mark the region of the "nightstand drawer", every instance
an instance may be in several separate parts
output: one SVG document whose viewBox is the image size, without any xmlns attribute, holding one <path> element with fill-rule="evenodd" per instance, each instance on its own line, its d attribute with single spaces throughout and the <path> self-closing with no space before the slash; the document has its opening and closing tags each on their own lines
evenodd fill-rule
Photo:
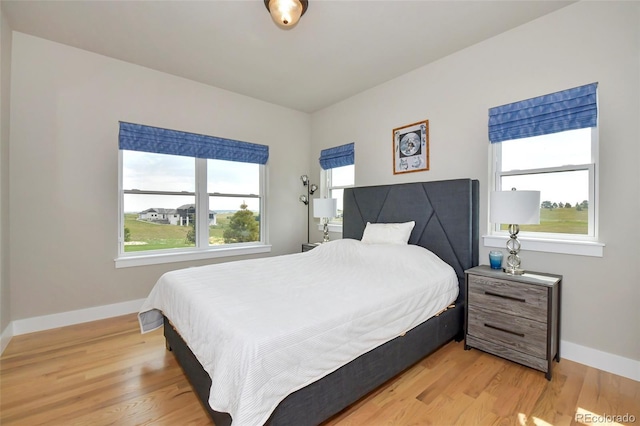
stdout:
<svg viewBox="0 0 640 426">
<path fill-rule="evenodd" d="M 550 377 L 550 363 L 544 358 L 536 357 L 526 353 L 512 349 L 503 345 L 480 339 L 468 334 L 466 340 L 467 344 L 470 346 L 481 350 L 522 364 L 539 370 L 548 373 L 548 377 Z"/>
<path fill-rule="evenodd" d="M 483 309 L 473 306 L 468 306 L 468 326 L 467 333 L 485 341 L 492 342 L 540 358 L 546 359 L 547 337 L 547 324 L 525 318 L 503 313 Z"/>
<path fill-rule="evenodd" d="M 470 275 L 468 287 L 469 290 L 468 299 L 469 306 L 491 306 L 491 309 L 500 312 L 520 316 L 545 323 L 547 322 L 548 297 L 548 292 L 546 288 L 539 286 L 522 283 L 516 283 L 498 279 L 474 275 Z"/>
</svg>

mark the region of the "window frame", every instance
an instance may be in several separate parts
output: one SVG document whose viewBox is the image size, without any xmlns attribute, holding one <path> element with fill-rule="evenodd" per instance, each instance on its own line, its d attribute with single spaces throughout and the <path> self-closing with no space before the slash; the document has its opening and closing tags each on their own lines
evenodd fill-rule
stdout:
<svg viewBox="0 0 640 426">
<path fill-rule="evenodd" d="M 501 186 L 501 176 L 512 176 L 531 175 L 535 174 L 586 170 L 589 174 L 588 235 L 574 234 L 531 232 L 522 231 L 517 235 L 525 250 L 603 257 L 604 244 L 598 241 L 599 198 L 598 177 L 599 147 L 599 133 L 597 127 L 591 127 L 591 162 L 589 163 L 554 166 L 539 168 L 502 171 L 501 167 L 502 163 L 501 158 L 502 147 L 501 143 L 490 143 L 490 179 L 489 192 L 504 190 Z M 485 247 L 504 248 L 509 237 L 508 231 L 500 230 L 500 224 L 490 223 L 487 217 L 488 227 L 488 235 L 482 236 Z"/>
<path fill-rule="evenodd" d="M 123 187 L 123 149 L 118 149 L 118 222 L 117 255 L 114 260 L 116 268 L 168 263 L 173 262 L 200 260 L 215 258 L 264 253 L 270 252 L 272 247 L 268 243 L 268 236 L 266 206 L 267 170 L 265 164 L 259 164 L 259 194 L 245 194 L 207 193 L 207 158 L 190 157 L 195 161 L 195 192 L 155 191 L 125 191 Z M 196 207 L 196 243 L 195 247 L 156 250 L 145 252 L 124 252 L 124 197 L 125 193 L 163 195 L 194 195 Z M 202 224 L 208 224 L 209 208 L 209 199 L 213 196 L 244 197 L 259 198 L 260 212 L 260 241 L 219 245 L 209 246 L 209 227 Z"/>
<path fill-rule="evenodd" d="M 350 164 L 353 168 L 353 185 L 342 185 L 332 186 L 332 172 L 333 168 L 327 169 L 326 170 L 321 168 L 321 184 L 320 193 L 322 198 L 328 198 L 331 196 L 331 192 L 335 189 L 343 189 L 355 187 L 355 164 Z M 328 224 L 329 231 L 334 232 L 342 232 L 342 222 L 335 221 L 332 217 Z M 323 226 L 321 223 L 318 226 L 319 231 L 323 229 Z M 346 165 L 341 167 L 347 167 Z"/>
</svg>

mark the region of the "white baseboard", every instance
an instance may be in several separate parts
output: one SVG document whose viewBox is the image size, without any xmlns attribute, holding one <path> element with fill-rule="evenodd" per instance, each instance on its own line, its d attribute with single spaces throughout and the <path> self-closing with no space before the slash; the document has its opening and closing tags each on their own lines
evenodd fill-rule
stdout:
<svg viewBox="0 0 640 426">
<path fill-rule="evenodd" d="M 130 301 L 65 312 L 13 321 L 13 335 L 18 335 L 41 331 L 103 319 L 138 312 L 142 305 L 145 299 L 139 299 Z"/>
<path fill-rule="evenodd" d="M 12 321 L 0 335 L 0 355 L 4 352 L 12 337 L 19 335 L 46 330 L 98 320 L 134 313 L 138 312 L 146 299 L 139 299 L 130 301 L 59 313 Z"/>
<path fill-rule="evenodd" d="M 14 334 L 13 333 L 13 323 L 9 323 L 9 325 L 4 329 L 0 335 L 0 355 L 3 353 L 10 341 Z"/>
<path fill-rule="evenodd" d="M 605 352 L 566 341 L 561 341 L 560 348 L 561 361 L 563 358 L 618 375 L 629 378 L 636 381 L 640 381 L 640 361 Z"/>
<path fill-rule="evenodd" d="M 4 350 L 13 336 L 35 332 L 118 316 L 138 312 L 145 299 L 140 299 L 124 302 L 72 311 L 13 321 L 7 327 L 0 336 L 0 355 Z M 595 368 L 635 380 L 640 382 L 640 361 L 623 357 L 566 341 L 561 341 L 561 357 L 573 361 Z"/>
</svg>

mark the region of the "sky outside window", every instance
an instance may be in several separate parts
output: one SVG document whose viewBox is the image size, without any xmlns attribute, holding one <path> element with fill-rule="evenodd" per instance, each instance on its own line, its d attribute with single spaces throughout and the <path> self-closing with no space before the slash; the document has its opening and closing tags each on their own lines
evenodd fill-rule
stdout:
<svg viewBox="0 0 640 426">
<path fill-rule="evenodd" d="M 528 138 L 505 141 L 501 143 L 502 171 L 528 170 L 569 165 L 582 165 L 591 163 L 591 128 L 580 129 Z M 501 183 L 502 190 L 509 190 L 514 187 L 518 190 L 540 190 L 542 201 L 548 200 L 554 202 L 573 203 L 589 199 L 589 186 L 588 173 L 584 171 L 570 172 L 533 174 L 521 176 L 503 176 Z"/>
<path fill-rule="evenodd" d="M 195 159 L 191 157 L 123 150 L 123 189 L 128 190 L 136 189 L 150 191 L 195 192 Z M 215 192 L 227 194 L 251 194 L 260 195 L 260 165 L 220 160 L 207 160 L 207 191 L 211 193 Z M 194 196 L 189 196 L 126 194 L 124 198 L 124 213 L 137 213 L 152 208 L 161 208 L 174 209 L 186 203 L 195 203 Z M 239 210 L 243 200 L 229 197 L 214 197 L 210 210 Z M 249 210 L 259 211 L 259 201 L 255 199 L 246 199 Z"/>
</svg>

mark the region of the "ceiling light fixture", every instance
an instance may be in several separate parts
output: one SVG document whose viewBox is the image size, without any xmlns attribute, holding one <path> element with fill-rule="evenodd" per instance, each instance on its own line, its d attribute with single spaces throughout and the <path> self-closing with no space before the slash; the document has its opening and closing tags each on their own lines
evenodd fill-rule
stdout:
<svg viewBox="0 0 640 426">
<path fill-rule="evenodd" d="M 275 23 L 282 29 L 289 29 L 295 26 L 301 17 L 306 11 L 308 7 L 308 0 L 264 0 L 265 5 L 272 17 Z"/>
</svg>

